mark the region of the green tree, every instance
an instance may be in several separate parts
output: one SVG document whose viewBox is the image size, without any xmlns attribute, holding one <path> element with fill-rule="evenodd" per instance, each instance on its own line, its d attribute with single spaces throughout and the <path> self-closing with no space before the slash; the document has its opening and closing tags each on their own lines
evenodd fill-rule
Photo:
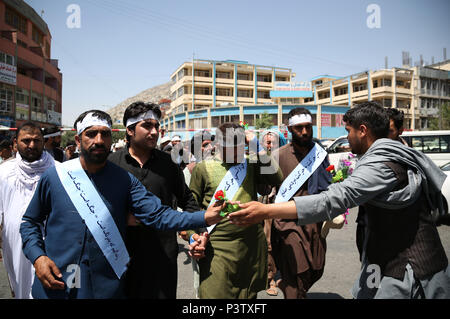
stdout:
<svg viewBox="0 0 450 319">
<path fill-rule="evenodd" d="M 446 104 L 441 104 L 441 106 L 439 109 L 439 114 L 437 118 L 435 118 L 431 119 L 430 124 L 430 129 L 433 130 L 449 130 L 450 128 L 450 104 L 448 103 L 444 103 Z"/>
<path fill-rule="evenodd" d="M 126 132 L 124 131 L 120 131 L 118 132 L 112 132 L 112 142 L 115 143 L 120 139 L 124 139 L 125 137 Z M 113 124 L 112 129 L 125 129 L 125 127 L 123 125 L 119 124 Z"/>
<path fill-rule="evenodd" d="M 65 148 L 67 144 L 69 141 L 73 141 L 75 140 L 74 138 L 76 134 L 76 132 L 74 131 L 63 131 L 61 138 L 61 147 Z"/>
<path fill-rule="evenodd" d="M 272 120 L 272 118 L 270 114 L 267 113 L 269 112 L 265 112 L 259 115 L 261 116 L 255 121 L 255 128 L 258 129 L 267 129 L 273 126 L 274 124 Z"/>
</svg>

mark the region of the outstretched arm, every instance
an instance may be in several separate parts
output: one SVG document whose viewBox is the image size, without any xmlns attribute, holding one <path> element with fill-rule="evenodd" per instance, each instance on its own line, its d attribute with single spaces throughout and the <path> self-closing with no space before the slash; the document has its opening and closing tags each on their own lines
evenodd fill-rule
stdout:
<svg viewBox="0 0 450 319">
<path fill-rule="evenodd" d="M 260 222 L 265 219 L 297 219 L 297 211 L 296 206 L 294 201 L 290 201 L 281 203 L 273 204 L 263 204 L 259 202 L 253 201 L 244 204 L 240 204 L 241 210 L 232 213 L 228 215 L 230 222 L 236 225 L 243 226 L 254 224 Z"/>
</svg>

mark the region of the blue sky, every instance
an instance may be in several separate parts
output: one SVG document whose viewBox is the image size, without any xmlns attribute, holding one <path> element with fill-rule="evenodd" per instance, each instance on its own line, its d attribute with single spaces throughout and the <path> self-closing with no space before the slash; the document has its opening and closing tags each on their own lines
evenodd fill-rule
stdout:
<svg viewBox="0 0 450 319">
<path fill-rule="evenodd" d="M 230 59 L 247 61 L 252 64 L 257 64 L 292 68 L 298 81 L 308 80 L 318 75 L 325 74 L 343 76 L 371 69 L 384 68 L 384 57 L 388 57 L 389 67 L 401 66 L 402 51 L 409 51 L 414 63 L 422 53 L 424 61 L 431 62 L 432 55 L 436 62 L 442 60 L 444 47 L 448 49 L 447 57 L 450 57 L 450 18 L 450 0 L 369 0 L 327 0 L 317 1 L 287 0 L 269 1 L 229 0 L 225 1 L 207 0 L 159 0 L 155 1 L 127 0 L 24 0 L 40 14 L 43 9 L 43 15 L 52 35 L 52 58 L 58 59 L 63 76 L 63 124 L 72 125 L 76 117 L 84 111 L 94 108 L 107 109 L 148 88 L 168 82 L 172 72 L 184 62 L 192 59 L 194 53 L 196 58 L 220 60 Z M 80 7 L 81 28 L 69 28 L 66 23 L 71 13 L 66 10 L 70 4 L 76 4 Z M 368 28 L 367 19 L 374 13 L 365 11 L 370 4 L 376 4 L 380 9 L 380 28 Z"/>
</svg>

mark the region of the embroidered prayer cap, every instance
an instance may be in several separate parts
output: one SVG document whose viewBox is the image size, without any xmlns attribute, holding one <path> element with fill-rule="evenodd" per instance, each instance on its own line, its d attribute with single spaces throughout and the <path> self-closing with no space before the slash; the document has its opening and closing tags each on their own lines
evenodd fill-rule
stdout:
<svg viewBox="0 0 450 319">
<path fill-rule="evenodd" d="M 111 129 L 112 124 L 112 120 L 109 114 L 100 110 L 90 110 L 92 111 L 87 111 L 81 114 L 74 123 L 74 127 L 77 131 L 77 135 L 81 135 L 83 131 L 92 126 L 104 126 Z"/>
</svg>

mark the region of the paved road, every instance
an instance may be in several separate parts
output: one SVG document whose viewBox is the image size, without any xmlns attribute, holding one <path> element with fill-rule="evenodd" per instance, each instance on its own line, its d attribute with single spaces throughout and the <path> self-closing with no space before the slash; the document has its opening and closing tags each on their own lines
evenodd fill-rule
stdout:
<svg viewBox="0 0 450 319">
<path fill-rule="evenodd" d="M 326 299 L 352 299 L 350 291 L 358 273 L 360 268 L 359 256 L 355 242 L 357 209 L 351 209 L 348 218 L 348 224 L 339 230 L 331 229 L 327 239 L 327 249 L 325 270 L 322 277 L 310 290 L 308 294 L 308 298 L 315 299 L 319 298 Z M 190 299 L 195 297 L 192 288 L 193 284 L 192 273 L 192 267 L 187 256 L 187 246 L 184 241 L 179 240 L 180 252 L 178 260 L 179 271 L 177 299 Z M 441 239 L 447 255 L 450 257 L 450 226 L 440 226 L 438 228 Z M 257 298 L 266 299 L 275 298 L 269 296 L 264 292 L 260 292 Z"/>
<path fill-rule="evenodd" d="M 356 277 L 360 267 L 359 258 L 355 243 L 355 238 L 356 226 L 355 222 L 356 216 L 356 209 L 352 209 L 348 218 L 348 224 L 339 230 L 331 230 L 327 238 L 327 250 L 325 271 L 322 277 L 310 290 L 308 294 L 308 298 L 313 298 L 336 299 L 343 298 L 347 299 L 351 298 L 350 290 Z M 179 273 L 177 299 L 194 299 L 192 268 L 190 260 L 187 254 L 187 247 L 186 242 L 179 240 L 180 253 L 178 259 Z M 3 263 L 0 263 L 0 299 L 6 299 L 11 298 L 8 282 L 4 268 Z M 447 255 L 450 256 L 450 226 L 440 226 L 438 228 L 441 239 Z M 263 291 L 257 297 L 263 299 L 276 298 L 282 298 L 281 292 L 278 297 L 270 297 Z"/>
</svg>

